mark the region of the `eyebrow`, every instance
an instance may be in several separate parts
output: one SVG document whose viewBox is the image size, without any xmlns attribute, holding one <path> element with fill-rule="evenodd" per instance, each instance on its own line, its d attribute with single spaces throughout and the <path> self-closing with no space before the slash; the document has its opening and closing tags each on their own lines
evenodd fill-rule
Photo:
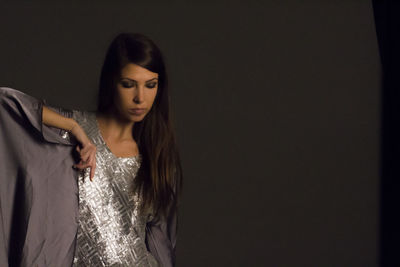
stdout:
<svg viewBox="0 0 400 267">
<path fill-rule="evenodd" d="M 136 80 L 129 78 L 125 77 L 121 77 L 121 79 L 127 79 L 131 81 L 138 82 Z M 155 80 L 158 80 L 158 78 L 156 77 L 154 78 L 153 78 L 149 80 L 145 81 L 148 82 Z"/>
</svg>

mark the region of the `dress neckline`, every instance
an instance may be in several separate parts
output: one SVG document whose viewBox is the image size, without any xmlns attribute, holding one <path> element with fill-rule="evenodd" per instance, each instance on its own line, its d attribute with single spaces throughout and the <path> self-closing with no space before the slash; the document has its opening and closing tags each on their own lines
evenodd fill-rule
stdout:
<svg viewBox="0 0 400 267">
<path fill-rule="evenodd" d="M 135 160 L 139 160 L 139 159 L 141 156 L 140 152 L 138 155 L 137 155 L 129 157 L 119 157 L 114 154 L 108 146 L 105 141 L 101 133 L 97 118 L 97 116 L 96 112 L 93 112 L 94 121 L 95 121 L 96 130 L 101 142 L 105 147 L 106 149 L 114 158 L 122 160 L 132 159 Z"/>
</svg>

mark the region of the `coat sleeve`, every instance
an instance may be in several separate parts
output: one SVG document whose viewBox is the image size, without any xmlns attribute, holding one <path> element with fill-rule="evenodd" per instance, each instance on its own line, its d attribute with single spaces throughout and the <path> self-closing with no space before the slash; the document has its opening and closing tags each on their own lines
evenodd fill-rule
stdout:
<svg viewBox="0 0 400 267">
<path fill-rule="evenodd" d="M 37 99 L 19 90 L 7 87 L 0 87 L 1 107 L 2 105 L 3 112 L 7 112 L 14 120 L 18 120 L 23 123 L 29 124 L 35 130 L 40 134 L 44 141 L 51 143 L 59 144 L 72 145 L 76 144 L 76 140 L 65 130 L 45 125 L 42 122 L 43 105 L 44 105 L 63 116 L 72 118 L 73 111 L 58 107 L 49 106 L 44 99 Z"/>
<path fill-rule="evenodd" d="M 48 126 L 42 124 L 42 108 L 46 101 L 37 99 L 16 89 L 5 87 L 0 87 L 0 267 L 19 266 L 23 267 L 34 266 L 71 266 L 73 257 L 77 227 L 78 199 L 77 172 L 71 167 L 75 162 L 73 155 L 75 140 L 70 139 L 66 131 Z M 49 107 L 65 116 L 71 116 L 71 112 L 64 109 Z"/>
<path fill-rule="evenodd" d="M 170 267 L 175 266 L 176 262 L 176 254 L 177 226 L 178 214 L 177 209 L 173 209 L 169 214 L 167 218 L 159 216 L 154 217 L 151 221 L 147 222 L 146 229 L 146 245 L 151 254 L 154 256 L 162 267 Z"/>
<path fill-rule="evenodd" d="M 178 209 L 177 202 L 173 202 L 171 206 L 170 210 L 166 217 L 158 215 L 153 216 L 146 224 L 146 236 L 145 241 L 147 248 L 150 252 L 156 259 L 161 267 L 171 267 L 175 266 L 176 262 L 176 245 L 177 241 L 178 221 Z M 178 192 L 177 185 L 174 185 L 173 189 L 176 196 Z M 176 197 L 175 201 L 177 201 Z"/>
</svg>

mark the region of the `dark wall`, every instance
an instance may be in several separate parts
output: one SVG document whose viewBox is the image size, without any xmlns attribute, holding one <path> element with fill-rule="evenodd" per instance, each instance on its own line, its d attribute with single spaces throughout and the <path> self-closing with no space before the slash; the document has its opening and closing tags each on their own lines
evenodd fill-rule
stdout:
<svg viewBox="0 0 400 267">
<path fill-rule="evenodd" d="M 16 88 L 39 98 L 44 98 L 51 104 L 68 108 L 95 109 L 96 87 L 105 51 L 112 37 L 119 31 L 143 32 L 153 38 L 165 53 L 171 78 L 173 108 L 185 175 L 182 205 L 180 210 L 177 255 L 178 266 L 378 266 L 378 211 L 380 108 L 380 66 L 371 1 L 310 1 L 271 1 L 255 2 L 225 1 L 189 3 L 178 1 L 128 4 L 127 0 L 96 4 L 69 3 L 61 4 L 0 3 L 0 85 Z"/>
</svg>

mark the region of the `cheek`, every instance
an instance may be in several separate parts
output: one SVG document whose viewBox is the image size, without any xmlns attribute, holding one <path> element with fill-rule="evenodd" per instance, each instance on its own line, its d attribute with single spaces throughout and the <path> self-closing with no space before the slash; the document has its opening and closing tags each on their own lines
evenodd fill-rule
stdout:
<svg viewBox="0 0 400 267">
<path fill-rule="evenodd" d="M 127 97 L 128 97 L 126 93 L 119 90 L 117 90 L 114 97 L 114 103 L 118 110 L 119 109 L 124 108 L 126 105 L 127 101 Z"/>
<path fill-rule="evenodd" d="M 158 92 L 158 90 L 155 90 L 153 91 L 151 96 L 152 96 L 154 102 L 154 98 L 155 100 Z"/>
<path fill-rule="evenodd" d="M 127 103 L 131 100 L 131 96 L 129 91 L 126 90 L 122 92 L 119 92 L 118 97 L 116 98 L 118 98 L 121 105 L 125 105 Z"/>
<path fill-rule="evenodd" d="M 151 98 L 153 104 L 157 95 L 157 90 L 153 90 L 155 91 L 151 92 L 150 98 Z"/>
</svg>

